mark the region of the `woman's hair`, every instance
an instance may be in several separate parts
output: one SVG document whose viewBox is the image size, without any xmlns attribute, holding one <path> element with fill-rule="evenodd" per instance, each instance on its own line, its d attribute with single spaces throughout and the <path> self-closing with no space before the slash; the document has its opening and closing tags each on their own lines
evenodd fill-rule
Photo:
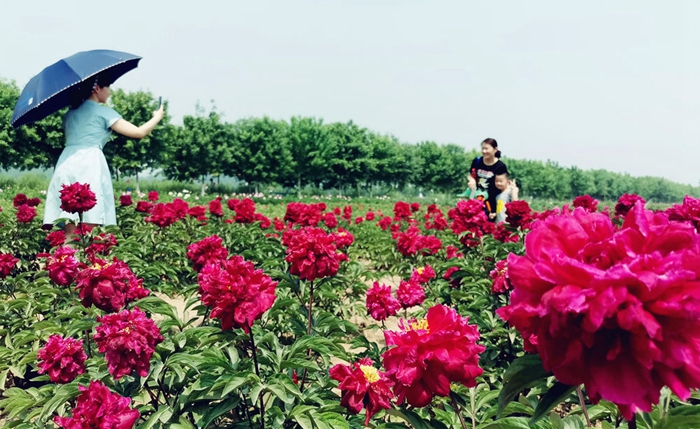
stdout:
<svg viewBox="0 0 700 429">
<path fill-rule="evenodd" d="M 496 140 L 492 138 L 487 138 L 481 143 L 484 144 L 484 143 L 488 144 L 498 151 L 496 151 L 495 155 L 496 158 L 501 158 L 502 154 L 500 150 L 498 150 L 498 144 Z"/>
<path fill-rule="evenodd" d="M 70 102 L 71 108 L 77 108 L 86 100 L 90 97 L 93 91 L 98 85 L 101 87 L 108 87 L 113 83 L 113 79 L 108 71 L 104 71 L 77 84 L 72 92 Z"/>
</svg>

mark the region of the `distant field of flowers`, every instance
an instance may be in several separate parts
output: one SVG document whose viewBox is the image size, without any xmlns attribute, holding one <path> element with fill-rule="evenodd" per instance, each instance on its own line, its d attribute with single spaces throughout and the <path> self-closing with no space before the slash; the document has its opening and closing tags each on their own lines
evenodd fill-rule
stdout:
<svg viewBox="0 0 700 429">
<path fill-rule="evenodd" d="M 506 204 L 507 223 L 489 223 L 480 200 L 461 200 L 451 204 L 319 196 L 282 204 L 283 196 L 266 194 L 204 196 L 190 191 L 123 193 L 117 196 L 118 226 L 91 228 L 78 221 L 96 202 L 90 187 L 75 182 L 61 191 L 62 208 L 78 219 L 75 232 L 41 229 L 42 193 L 2 191 L 0 205 L 0 426 L 12 428 L 363 428 L 573 429 L 578 428 L 700 428 L 700 201 L 688 196 L 683 203 L 651 211 L 640 196 L 623 194 L 614 206 L 602 208 L 591 196 L 581 196 L 561 207 L 535 212 L 525 200 Z"/>
</svg>

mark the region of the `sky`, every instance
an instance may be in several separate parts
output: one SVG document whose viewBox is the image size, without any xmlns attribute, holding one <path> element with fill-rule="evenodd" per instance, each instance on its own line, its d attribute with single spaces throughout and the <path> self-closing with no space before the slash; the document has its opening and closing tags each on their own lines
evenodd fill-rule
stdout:
<svg viewBox="0 0 700 429">
<path fill-rule="evenodd" d="M 551 0 L 470 2 L 466 1 L 288 0 L 271 1 L 205 0 L 122 0 L 118 2 L 34 0 L 4 4 L 0 39 L 0 79 L 13 80 L 21 87 L 44 67 L 75 52 L 93 49 L 121 50 L 144 57 L 138 68 L 119 79 L 113 86 L 129 91 L 147 90 L 166 99 L 175 124 L 195 112 L 197 103 L 207 110 L 215 106 L 227 121 L 266 115 L 280 120 L 299 115 L 322 118 L 324 122 L 349 121 L 408 143 L 430 140 L 442 144 L 452 143 L 475 150 L 486 136 L 496 139 L 504 156 L 555 162 L 584 169 L 605 169 L 635 176 L 658 176 L 693 185 L 700 185 L 700 100 L 700 1 L 661 2 L 652 0 L 564 2 Z"/>
</svg>

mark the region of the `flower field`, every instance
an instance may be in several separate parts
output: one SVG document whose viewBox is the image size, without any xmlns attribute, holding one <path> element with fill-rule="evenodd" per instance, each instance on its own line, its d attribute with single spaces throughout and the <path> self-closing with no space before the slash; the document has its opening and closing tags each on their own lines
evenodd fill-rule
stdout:
<svg viewBox="0 0 700 429">
<path fill-rule="evenodd" d="M 648 210 L 640 196 L 624 194 L 613 208 L 599 209 L 597 200 L 585 195 L 560 208 L 535 213 L 524 200 L 507 204 L 508 225 L 489 223 L 479 200 L 461 200 L 450 206 L 411 202 L 299 202 L 262 205 L 247 197 L 186 200 L 165 198 L 153 192 L 143 196 L 124 194 L 117 198 L 118 227 L 91 228 L 79 224 L 74 234 L 40 229 L 41 197 L 19 193 L 0 206 L 0 425 L 12 428 L 382 428 L 565 429 L 586 428 L 700 428 L 700 200 L 690 199 L 663 210 Z M 63 209 L 78 216 L 94 205 L 94 193 L 75 183 L 62 192 Z"/>
</svg>

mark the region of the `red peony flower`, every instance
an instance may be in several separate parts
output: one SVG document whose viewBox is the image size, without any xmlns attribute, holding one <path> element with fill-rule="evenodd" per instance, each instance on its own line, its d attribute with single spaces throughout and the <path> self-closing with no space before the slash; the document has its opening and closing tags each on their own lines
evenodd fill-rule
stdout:
<svg viewBox="0 0 700 429">
<path fill-rule="evenodd" d="M 135 211 L 145 213 L 150 213 L 154 206 L 155 205 L 147 201 L 138 201 Z"/>
<path fill-rule="evenodd" d="M 156 191 L 149 191 L 147 197 L 148 200 L 155 203 L 156 202 L 159 200 L 159 193 Z"/>
<path fill-rule="evenodd" d="M 468 325 L 468 317 L 462 317 L 454 310 L 439 304 L 430 308 L 425 319 L 407 321 L 401 320 L 399 324 L 400 332 L 384 331 L 388 350 L 382 355 L 384 367 L 387 371 L 386 375 L 394 384 L 394 389 L 399 405 L 405 400 L 414 407 L 423 407 L 431 403 L 434 396 L 449 396 L 451 382 L 461 383 L 468 387 L 476 386 L 476 378 L 484 372 L 478 365 L 479 354 L 486 349 L 476 343 L 480 336 L 476 325 Z"/>
<path fill-rule="evenodd" d="M 124 207 L 125 206 L 130 206 L 133 204 L 133 200 L 131 194 L 122 194 L 119 199 L 120 201 L 120 206 Z"/>
<path fill-rule="evenodd" d="M 200 286 L 201 299 L 204 305 L 212 307 L 211 317 L 221 320 L 222 329 L 241 328 L 247 333 L 255 320 L 259 319 L 272 305 L 276 298 L 275 293 L 277 282 L 273 280 L 261 270 L 256 270 L 252 262 L 246 261 L 240 256 L 236 255 L 220 264 L 208 264 L 201 271 L 198 278 L 198 282 Z"/>
<path fill-rule="evenodd" d="M 700 387 L 700 297 L 700 236 L 689 223 L 670 223 L 664 214 L 645 210 L 641 199 L 637 201 L 618 230 L 607 216 L 578 209 L 539 221 L 525 239 L 526 255 L 521 257 L 511 254 L 508 259 L 508 275 L 513 286 L 510 305 L 497 310 L 498 314 L 521 332 L 528 351 L 538 351 L 546 369 L 552 372 L 560 382 L 570 385 L 584 384 L 593 403 L 605 399 L 616 404 L 628 421 L 636 410 L 649 411 L 659 399 L 662 386 L 666 385 L 683 400 L 690 395 L 690 390 Z"/>
<path fill-rule="evenodd" d="M 132 310 L 124 310 L 120 312 L 96 318 L 99 324 L 95 329 L 94 339 L 100 353 L 105 353 L 109 373 L 117 380 L 135 371 L 140 377 L 146 377 L 149 371 L 151 358 L 157 344 L 163 341 L 161 333 L 153 320 L 149 319 L 143 311 L 136 307 Z"/>
<path fill-rule="evenodd" d="M 519 228 L 524 230 L 530 228 L 530 225 L 533 220 L 532 212 L 527 201 L 521 200 L 506 203 L 506 221 L 512 228 Z"/>
<path fill-rule="evenodd" d="M 150 216 L 144 218 L 144 222 L 152 223 L 156 225 L 161 228 L 165 228 L 177 222 L 178 218 L 177 213 L 173 210 L 171 205 L 166 203 L 156 203 L 152 208 L 150 212 Z"/>
<path fill-rule="evenodd" d="M 300 226 L 317 226 L 320 221 L 324 218 L 323 212 L 326 208 L 325 203 L 309 204 L 296 202 L 292 202 L 287 205 L 284 217 L 284 221 L 291 222 Z"/>
<path fill-rule="evenodd" d="M 345 249 L 354 243 L 354 235 L 345 229 L 341 227 L 333 234 L 335 241 L 336 247 L 339 249 Z"/>
<path fill-rule="evenodd" d="M 57 230 L 52 232 L 47 235 L 46 239 L 51 247 L 61 246 L 65 243 L 66 237 L 65 232 L 61 230 Z"/>
<path fill-rule="evenodd" d="M 499 223 L 496 227 L 493 233 L 493 237 L 498 241 L 504 243 L 512 242 L 515 243 L 519 242 L 520 236 L 515 232 L 511 231 L 506 223 Z"/>
<path fill-rule="evenodd" d="M 224 261 L 228 258 L 228 251 L 222 244 L 222 240 L 218 235 L 213 235 L 191 244 L 187 248 L 187 257 L 193 265 L 193 270 L 199 272 L 206 265 L 212 263 L 220 263 Z"/>
<path fill-rule="evenodd" d="M 484 204 L 481 200 L 472 199 L 470 200 L 462 200 L 457 203 L 455 208 L 448 210 L 448 217 L 453 220 L 450 226 L 452 232 L 458 235 L 461 243 L 468 247 L 476 247 L 481 241 L 481 237 L 487 232 L 485 229 L 494 225 L 488 219 L 484 209 Z"/>
<path fill-rule="evenodd" d="M 384 218 L 383 216 L 377 224 L 382 230 L 387 230 L 392 222 L 392 218 L 388 216 L 385 216 Z"/>
<path fill-rule="evenodd" d="M 19 259 L 15 258 L 13 254 L 7 253 L 0 253 L 0 279 L 6 278 L 12 271 L 19 260 Z"/>
<path fill-rule="evenodd" d="M 436 236 L 423 236 L 418 228 L 414 226 L 410 226 L 406 232 L 397 232 L 395 237 L 398 251 L 404 256 L 413 256 L 420 253 L 425 255 L 437 253 L 442 247 L 442 243 Z"/>
<path fill-rule="evenodd" d="M 421 284 L 428 283 L 430 280 L 435 278 L 436 274 L 434 270 L 429 264 L 424 267 L 419 267 L 414 270 L 411 276 L 411 280 Z"/>
<path fill-rule="evenodd" d="M 375 213 L 371 211 L 370 211 L 366 213 L 365 218 L 366 221 L 373 221 L 375 218 Z"/>
<path fill-rule="evenodd" d="M 22 193 L 17 193 L 13 199 L 13 206 L 15 207 L 19 207 L 23 205 L 27 204 L 28 199 L 26 195 Z"/>
<path fill-rule="evenodd" d="M 391 392 L 391 383 L 386 377 L 385 373 L 377 370 L 373 365 L 373 361 L 368 358 L 362 358 L 351 366 L 340 364 L 334 366 L 329 370 L 330 377 L 340 382 L 338 387 L 341 391 L 341 405 L 357 415 L 364 407 L 366 411 L 365 426 L 369 424 L 371 417 L 381 410 L 391 408 L 391 400 L 393 396 Z"/>
<path fill-rule="evenodd" d="M 38 198 L 31 198 L 26 201 L 26 204 L 31 207 L 37 207 L 39 204 L 40 206 L 41 200 Z"/>
<path fill-rule="evenodd" d="M 355 218 L 355 224 L 359 224 L 363 222 L 364 220 L 365 219 L 361 216 L 359 216 Z"/>
<path fill-rule="evenodd" d="M 85 373 L 85 362 L 87 357 L 83 349 L 83 341 L 70 338 L 64 338 L 59 335 L 51 335 L 46 345 L 37 352 L 37 365 L 39 374 L 48 373 L 52 382 L 64 384 L 72 381 L 79 375 Z"/>
<path fill-rule="evenodd" d="M 337 216 L 340 216 L 341 215 L 341 211 L 340 207 L 334 207 L 333 209 L 333 213 Z"/>
<path fill-rule="evenodd" d="M 219 217 L 223 217 L 224 215 L 223 211 L 223 207 L 221 203 L 222 198 L 221 197 L 217 197 L 217 198 L 209 202 L 209 211 L 211 216 Z"/>
<path fill-rule="evenodd" d="M 443 275 L 443 279 L 447 280 L 452 288 L 459 288 L 461 284 L 461 278 L 456 278 L 458 277 L 453 278 L 453 274 L 456 272 L 460 271 L 459 267 L 454 266 L 447 269 L 447 270 Z"/>
<path fill-rule="evenodd" d="M 411 212 L 411 207 L 408 203 L 401 201 L 395 203 L 393 211 L 395 218 L 402 219 L 406 219 L 410 217 L 412 213 Z"/>
<path fill-rule="evenodd" d="M 283 236 L 283 242 L 287 247 L 285 260 L 290 263 L 290 272 L 294 275 L 298 275 L 300 279 L 312 281 L 316 279 L 335 276 L 338 271 L 340 262 L 348 259 L 345 255 L 338 252 L 335 241 L 338 237 L 334 234 L 328 234 L 320 228 L 306 227 L 300 229 L 286 231 Z"/>
<path fill-rule="evenodd" d="M 401 307 L 399 301 L 392 296 L 391 290 L 391 286 L 381 285 L 375 281 L 372 288 L 368 290 L 366 298 L 366 307 L 369 313 L 375 320 L 380 321 L 386 320 L 390 316 L 394 316 Z"/>
<path fill-rule="evenodd" d="M 335 214 L 331 212 L 326 212 L 323 216 L 322 220 L 326 226 L 327 228 L 332 229 L 337 227 L 338 226 L 338 222 L 337 218 Z"/>
<path fill-rule="evenodd" d="M 112 392 L 100 381 L 91 381 L 89 387 L 78 386 L 82 393 L 78 396 L 72 417 L 64 417 L 56 416 L 53 421 L 60 427 L 67 429 L 107 428 L 112 429 L 132 429 L 141 415 L 137 410 L 128 408 L 132 400 Z"/>
<path fill-rule="evenodd" d="M 495 264 L 495 269 L 490 272 L 490 278 L 493 280 L 491 289 L 492 293 L 497 294 L 502 294 L 512 289 L 512 285 L 508 276 L 507 265 L 507 260 L 501 260 Z"/>
<path fill-rule="evenodd" d="M 90 244 L 85 250 L 86 255 L 90 258 L 94 257 L 96 255 L 106 256 L 110 253 L 112 248 L 118 244 L 115 236 L 111 233 L 100 233 Z"/>
<path fill-rule="evenodd" d="M 207 207 L 205 206 L 193 206 L 188 209 L 188 215 L 197 219 L 201 221 L 202 220 L 206 219 L 206 215 Z"/>
<path fill-rule="evenodd" d="M 143 288 L 143 279 L 138 279 L 125 263 L 115 258 L 112 263 L 94 258 L 92 266 L 80 271 L 76 278 L 77 284 L 76 289 L 83 304 L 86 308 L 93 304 L 98 308 L 107 312 L 116 312 L 122 310 L 127 303 L 147 296 L 150 292 Z"/>
<path fill-rule="evenodd" d="M 423 287 L 417 282 L 413 280 L 405 281 L 402 280 L 396 292 L 398 300 L 402 308 L 406 309 L 423 303 L 426 297 Z"/>
<path fill-rule="evenodd" d="M 463 255 L 456 246 L 450 245 L 449 244 L 446 248 L 446 257 L 448 260 L 454 258 L 459 258 L 463 257 Z"/>
<path fill-rule="evenodd" d="M 352 217 L 353 209 L 351 208 L 353 207 L 348 205 L 343 208 L 343 213 L 342 218 L 348 222 L 349 222 Z"/>
<path fill-rule="evenodd" d="M 617 204 L 615 205 L 614 212 L 616 217 L 622 217 L 626 216 L 629 211 L 634 207 L 637 201 L 641 201 L 643 207 L 646 202 L 642 197 L 636 194 L 631 194 L 625 193 L 619 197 Z"/>
<path fill-rule="evenodd" d="M 670 221 L 685 222 L 690 222 L 695 227 L 696 231 L 700 232 L 700 200 L 687 195 L 686 195 L 682 204 L 677 204 L 670 207 L 665 211 Z"/>
<path fill-rule="evenodd" d="M 252 223 L 256 221 L 255 205 L 254 201 L 249 198 L 244 198 L 243 200 L 233 199 L 229 199 L 227 202 L 229 209 L 235 212 L 234 221 L 238 223 Z"/>
<path fill-rule="evenodd" d="M 572 204 L 574 208 L 580 207 L 589 212 L 597 212 L 597 205 L 600 202 L 589 195 L 579 196 L 575 197 Z"/>
<path fill-rule="evenodd" d="M 21 205 L 17 207 L 16 218 L 19 223 L 27 224 L 31 222 L 37 215 L 36 209 L 25 204 L 26 205 Z"/>
<path fill-rule="evenodd" d="M 73 283 L 74 280 L 81 269 L 86 266 L 74 257 L 76 250 L 69 247 L 59 247 L 55 250 L 53 255 L 47 255 L 47 261 L 46 268 L 49 273 L 49 277 L 59 286 L 67 286 Z"/>
<path fill-rule="evenodd" d="M 418 212 L 420 209 L 420 204 L 416 202 L 414 202 L 410 204 L 410 208 L 411 212 Z"/>
<path fill-rule="evenodd" d="M 60 196 L 61 203 L 60 208 L 64 211 L 70 213 L 83 213 L 88 211 L 94 207 L 97 204 L 96 195 L 91 189 L 89 184 L 83 184 L 76 182 L 69 185 L 62 185 Z"/>
</svg>

